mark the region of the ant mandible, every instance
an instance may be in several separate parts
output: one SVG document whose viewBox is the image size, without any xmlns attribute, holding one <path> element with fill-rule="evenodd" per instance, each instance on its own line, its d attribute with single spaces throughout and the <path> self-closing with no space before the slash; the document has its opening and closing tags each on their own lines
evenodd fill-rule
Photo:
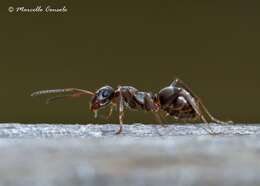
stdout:
<svg viewBox="0 0 260 186">
<path fill-rule="evenodd" d="M 208 126 L 209 122 L 213 122 L 221 124 L 231 123 L 233 121 L 224 122 L 219 120 L 212 116 L 204 105 L 201 100 L 184 82 L 179 79 L 175 79 L 170 85 L 160 90 L 158 94 L 149 92 L 140 91 L 135 88 L 131 86 L 118 86 L 115 91 L 111 86 L 106 85 L 97 90 L 95 93 L 90 91 L 76 88 L 57 89 L 49 90 L 45 90 L 37 91 L 31 94 L 31 96 L 36 96 L 45 94 L 62 93 L 72 93 L 68 95 L 63 95 L 52 97 L 47 99 L 47 103 L 49 103 L 56 100 L 68 98 L 77 98 L 82 96 L 89 95 L 93 97 L 90 103 L 90 110 L 94 112 L 97 118 L 97 111 L 100 109 L 110 105 L 110 109 L 108 117 L 110 117 L 113 111 L 113 107 L 118 107 L 119 113 L 119 119 L 120 127 L 116 134 L 120 134 L 123 129 L 123 124 L 124 112 L 125 108 L 133 109 L 138 110 L 150 111 L 154 113 L 159 122 L 161 122 L 161 117 L 157 112 L 161 110 L 165 112 L 167 116 L 173 116 L 176 120 L 187 121 L 193 121 L 200 120 L 207 125 L 210 130 L 210 131 L 203 127 L 208 133 L 213 134 L 212 130 Z"/>
</svg>

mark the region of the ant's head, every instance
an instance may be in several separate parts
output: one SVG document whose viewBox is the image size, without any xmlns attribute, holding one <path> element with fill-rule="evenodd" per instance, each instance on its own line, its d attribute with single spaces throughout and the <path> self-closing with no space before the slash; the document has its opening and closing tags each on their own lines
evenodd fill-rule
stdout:
<svg viewBox="0 0 260 186">
<path fill-rule="evenodd" d="M 111 102 L 114 97 L 115 93 L 112 87 L 108 86 L 104 86 L 97 90 L 94 96 L 91 101 L 90 106 L 91 111 L 95 111 L 106 106 L 111 103 Z"/>
</svg>

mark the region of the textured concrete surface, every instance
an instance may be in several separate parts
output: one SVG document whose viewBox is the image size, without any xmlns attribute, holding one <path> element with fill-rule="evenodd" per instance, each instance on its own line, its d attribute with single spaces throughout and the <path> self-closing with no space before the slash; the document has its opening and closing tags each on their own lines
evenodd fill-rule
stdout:
<svg viewBox="0 0 260 186">
<path fill-rule="evenodd" d="M 164 127 L 153 125 L 124 125 L 124 134 L 115 136 L 114 131 L 118 129 L 118 125 L 50 125 L 42 124 L 36 125 L 0 124 L 0 185 L 11 185 L 26 186 L 30 185 L 43 186 L 60 185 L 64 186 L 91 185 L 99 186 L 105 185 L 112 186 L 161 185 L 218 186 L 229 186 L 260 185 L 260 125 L 231 125 L 227 126 L 211 125 L 212 129 L 220 134 L 215 136 L 209 135 L 202 129 L 193 125 L 173 125 Z"/>
</svg>

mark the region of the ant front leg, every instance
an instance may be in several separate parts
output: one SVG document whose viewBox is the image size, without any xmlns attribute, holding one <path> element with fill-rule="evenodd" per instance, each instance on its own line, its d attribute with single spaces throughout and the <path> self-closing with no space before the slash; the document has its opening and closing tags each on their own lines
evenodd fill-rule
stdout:
<svg viewBox="0 0 260 186">
<path fill-rule="evenodd" d="M 107 114 L 106 119 L 109 119 L 112 115 L 115 105 L 111 104 L 110 107 L 108 115 Z"/>
<path fill-rule="evenodd" d="M 119 119 L 120 127 L 118 131 L 116 133 L 117 135 L 121 133 L 123 129 L 123 123 L 124 111 L 123 98 L 119 89 L 119 101 L 118 105 L 119 109 Z"/>
</svg>

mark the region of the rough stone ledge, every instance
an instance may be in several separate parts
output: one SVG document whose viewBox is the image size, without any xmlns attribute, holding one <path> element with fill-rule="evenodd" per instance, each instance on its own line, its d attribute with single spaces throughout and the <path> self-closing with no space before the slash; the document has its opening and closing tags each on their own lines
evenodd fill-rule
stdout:
<svg viewBox="0 0 260 186">
<path fill-rule="evenodd" d="M 93 124 L 81 125 L 75 124 L 71 125 L 57 124 L 21 124 L 16 123 L 12 124 L 0 124 L 0 137 L 65 137 L 96 137 L 113 136 L 120 126 L 117 124 L 113 124 L 97 125 Z M 191 124 L 181 125 L 175 124 L 162 126 L 158 125 L 130 124 L 132 125 L 124 125 L 123 133 L 118 136 L 144 137 L 150 136 L 150 137 L 161 136 L 168 137 L 166 136 L 195 135 L 210 135 L 201 127 L 207 128 L 206 124 Z M 255 124 L 247 125 L 242 124 L 230 125 L 222 125 L 210 124 L 210 128 L 215 132 L 220 134 L 218 135 L 241 135 L 260 134 L 260 125 Z"/>
<path fill-rule="evenodd" d="M 227 126 L 211 125 L 213 130 L 223 134 L 215 136 L 208 135 L 203 129 L 190 125 L 173 125 L 166 127 L 137 124 L 124 126 L 125 130 L 122 135 L 114 135 L 114 131 L 118 128 L 118 125 L 50 125 L 46 124 L 32 125 L 10 124 L 0 124 L 0 186 L 27 186 L 31 185 L 42 186 L 83 186 L 87 185 L 94 186 L 156 186 L 160 185 L 167 186 L 177 185 L 182 186 L 249 186 L 260 186 L 260 125 L 231 125 Z"/>
</svg>

